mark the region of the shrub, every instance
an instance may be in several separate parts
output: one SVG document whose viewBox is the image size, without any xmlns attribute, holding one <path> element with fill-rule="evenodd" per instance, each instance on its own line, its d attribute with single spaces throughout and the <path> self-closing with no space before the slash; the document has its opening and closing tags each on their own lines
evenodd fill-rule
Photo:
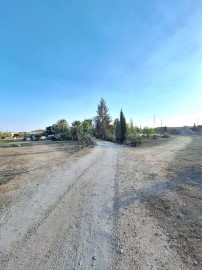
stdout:
<svg viewBox="0 0 202 270">
<path fill-rule="evenodd" d="M 150 135 L 154 134 L 154 129 L 153 128 L 145 127 L 143 130 L 143 134 L 147 136 L 149 139 Z"/>
<path fill-rule="evenodd" d="M 61 138 L 59 139 L 66 140 L 72 140 L 72 135 L 68 132 L 64 132 L 62 133 L 61 133 L 59 137 Z"/>
<path fill-rule="evenodd" d="M 81 140 L 82 145 L 87 146 L 95 144 L 94 143 L 94 141 L 92 139 L 91 134 L 89 134 L 85 132 L 83 132 L 82 134 L 81 132 L 81 137 L 80 142 Z"/>
<path fill-rule="evenodd" d="M 130 145 L 136 147 L 136 146 L 140 146 L 142 144 L 143 138 L 143 137 L 136 133 L 131 133 L 127 135 L 127 140 L 131 141 Z"/>
<path fill-rule="evenodd" d="M 112 142 L 116 142 L 116 137 L 113 133 L 109 132 L 107 132 L 105 138 L 105 140 Z"/>
<path fill-rule="evenodd" d="M 135 133 L 129 133 L 126 138 L 126 139 L 131 141 L 136 140 L 137 136 L 137 134 Z"/>
</svg>

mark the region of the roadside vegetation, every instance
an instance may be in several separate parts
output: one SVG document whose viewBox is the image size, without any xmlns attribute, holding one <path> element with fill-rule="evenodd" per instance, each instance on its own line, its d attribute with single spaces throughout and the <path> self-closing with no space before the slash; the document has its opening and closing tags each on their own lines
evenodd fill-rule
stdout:
<svg viewBox="0 0 202 270">
<path fill-rule="evenodd" d="M 143 129 L 140 128 L 136 126 L 135 127 L 131 118 L 129 125 L 128 123 L 127 123 L 122 109 L 121 109 L 119 117 L 112 121 L 112 119 L 109 113 L 109 110 L 104 99 L 102 97 L 98 105 L 97 114 L 95 118 L 94 119 L 94 133 L 96 138 L 101 139 L 108 141 L 119 143 L 123 144 L 124 143 L 128 145 L 135 146 L 141 145 L 143 141 L 145 134 L 148 138 L 155 133 L 154 129 L 147 127 Z"/>
</svg>

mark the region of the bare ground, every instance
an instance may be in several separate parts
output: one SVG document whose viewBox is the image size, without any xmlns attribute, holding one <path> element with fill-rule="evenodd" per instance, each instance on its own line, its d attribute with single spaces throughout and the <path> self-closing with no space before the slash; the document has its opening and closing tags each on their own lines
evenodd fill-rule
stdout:
<svg viewBox="0 0 202 270">
<path fill-rule="evenodd" d="M 93 150 L 82 150 L 78 152 L 74 145 L 68 144 L 37 145 L 28 147 L 1 149 L 0 154 L 1 167 L 0 172 L 0 206 L 1 216 L 0 223 L 1 227 L 0 242 L 0 269 L 129 269 L 201 269 L 201 241 L 202 229 L 201 208 L 202 137 L 180 137 L 170 140 L 156 141 L 153 147 L 146 146 L 142 148 L 129 148 L 101 141 Z"/>
<path fill-rule="evenodd" d="M 179 137 L 164 144 L 160 144 L 153 147 L 147 147 L 134 150 L 127 147 L 123 152 L 119 160 L 119 168 L 120 172 L 116 180 L 116 204 L 117 210 L 116 224 L 118 237 L 115 244 L 121 249 L 125 250 L 122 257 L 118 257 L 117 266 L 118 270 L 121 264 L 121 269 L 202 269 L 202 246 L 201 242 L 202 230 L 202 221 L 201 217 L 202 211 L 202 195 L 201 191 L 202 183 L 202 137 Z"/>
</svg>

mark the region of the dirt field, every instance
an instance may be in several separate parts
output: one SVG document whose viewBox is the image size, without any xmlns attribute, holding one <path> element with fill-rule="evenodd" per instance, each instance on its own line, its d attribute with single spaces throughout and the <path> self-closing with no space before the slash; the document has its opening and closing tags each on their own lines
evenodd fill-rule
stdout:
<svg viewBox="0 0 202 270">
<path fill-rule="evenodd" d="M 152 144 L 148 142 L 142 148 L 132 148 L 99 141 L 94 149 L 86 149 L 79 151 L 75 144 L 63 143 L 34 144 L 20 147 L 0 149 L 0 210 L 1 216 L 0 223 L 1 227 L 0 242 L 0 269 L 127 269 L 163 269 L 202 269 L 202 216 L 202 137 L 179 136 L 171 139 L 153 140 Z"/>
<path fill-rule="evenodd" d="M 201 190 L 202 186 L 202 137 L 178 137 L 173 140 L 169 141 L 165 144 L 160 144 L 156 141 L 154 146 L 134 150 L 129 148 L 124 149 L 119 160 L 119 164 L 120 172 L 116 181 L 116 194 L 118 211 L 116 221 L 118 239 L 116 245 L 126 249 L 126 254 L 118 260 L 117 264 L 122 266 L 122 270 L 127 265 L 126 269 L 202 269 L 202 194 Z"/>
</svg>

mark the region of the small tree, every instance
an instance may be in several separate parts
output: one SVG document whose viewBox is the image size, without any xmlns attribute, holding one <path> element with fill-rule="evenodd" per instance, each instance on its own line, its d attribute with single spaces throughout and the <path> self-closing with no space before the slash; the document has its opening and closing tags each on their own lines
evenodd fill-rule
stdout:
<svg viewBox="0 0 202 270">
<path fill-rule="evenodd" d="M 136 127 L 134 127 L 133 120 L 131 119 L 129 124 L 126 126 L 128 126 L 127 130 L 129 134 L 132 134 L 137 133 Z"/>
<path fill-rule="evenodd" d="M 48 126 L 50 127 L 46 127 L 46 131 L 47 135 L 53 135 L 54 133 L 53 126 Z"/>
<path fill-rule="evenodd" d="M 79 121 L 74 121 L 72 124 L 71 131 L 72 135 L 75 139 L 80 140 L 81 134 L 81 122 Z"/>
<path fill-rule="evenodd" d="M 145 127 L 144 126 L 143 133 L 143 134 L 147 136 L 149 139 L 150 135 L 154 134 L 154 129 L 153 128 Z"/>
<path fill-rule="evenodd" d="M 93 143 L 92 138 L 93 133 L 93 129 L 92 120 L 90 119 L 86 119 L 81 123 L 80 134 L 81 134 L 80 137 L 82 144 L 87 146 Z"/>
<path fill-rule="evenodd" d="M 56 123 L 59 128 L 60 132 L 62 133 L 66 131 L 67 131 L 68 127 L 68 124 L 66 120 L 64 119 L 59 119 L 61 120 L 57 120 L 59 121 Z"/>
<path fill-rule="evenodd" d="M 92 135 L 93 133 L 93 127 L 92 120 L 90 119 L 85 119 L 82 123 L 82 128 L 83 132 L 88 133 Z"/>
</svg>

